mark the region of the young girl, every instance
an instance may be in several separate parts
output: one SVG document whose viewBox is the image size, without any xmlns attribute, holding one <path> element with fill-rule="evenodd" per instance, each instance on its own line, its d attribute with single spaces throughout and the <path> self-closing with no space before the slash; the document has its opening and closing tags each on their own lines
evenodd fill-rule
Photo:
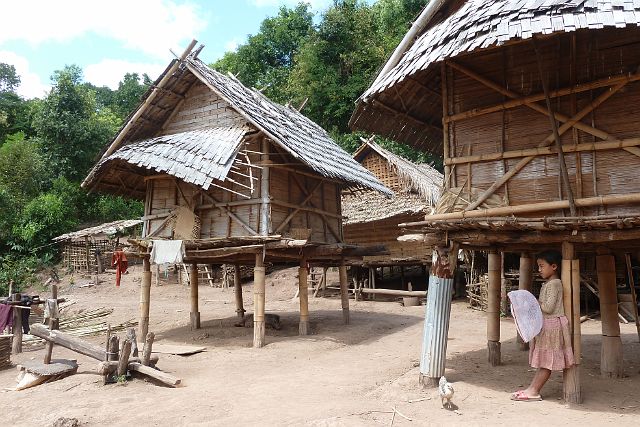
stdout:
<svg viewBox="0 0 640 427">
<path fill-rule="evenodd" d="M 511 399 L 519 401 L 541 401 L 540 391 L 548 380 L 553 370 L 560 371 L 574 365 L 574 360 L 569 329 L 568 320 L 565 316 L 563 304 L 563 288 L 560 278 L 561 254 L 556 251 L 544 251 L 537 256 L 538 271 L 543 279 L 548 281 L 541 288 L 539 302 L 544 320 L 541 332 L 530 342 L 529 361 L 531 367 L 538 369 L 529 387 L 524 390 L 519 390 L 512 394 Z"/>
</svg>

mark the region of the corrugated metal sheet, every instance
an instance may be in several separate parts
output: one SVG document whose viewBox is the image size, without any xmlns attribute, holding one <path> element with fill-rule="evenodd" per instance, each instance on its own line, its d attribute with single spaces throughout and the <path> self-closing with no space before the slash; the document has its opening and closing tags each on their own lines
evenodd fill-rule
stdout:
<svg viewBox="0 0 640 427">
<path fill-rule="evenodd" d="M 537 0 L 472 0 L 466 2 L 453 14 L 421 35 L 392 70 L 376 84 L 371 87 L 362 95 L 361 100 L 368 102 L 375 94 L 385 91 L 410 76 L 442 60 L 455 57 L 463 53 L 506 43 L 514 39 L 529 39 L 535 34 L 550 34 L 556 32 L 567 32 L 582 29 L 601 29 L 606 27 L 623 28 L 629 25 L 638 25 L 640 18 L 640 2 L 629 0 L 592 0 L 588 1 L 568 0 L 543 1 Z"/>
<path fill-rule="evenodd" d="M 111 155 L 100 162 L 95 169 L 96 177 L 111 162 L 117 160 L 123 160 L 130 164 L 174 176 L 184 181 L 198 186 L 206 190 L 214 180 L 223 181 L 227 175 L 244 137 L 251 128 L 245 127 L 226 127 L 224 128 L 209 128 L 190 131 L 148 139 L 124 146 Z"/>
<path fill-rule="evenodd" d="M 453 279 L 447 279 L 441 278 L 431 275 L 429 279 L 422 348 L 420 363 L 420 372 L 427 377 L 435 378 L 443 376 L 445 371 L 447 340 L 451 308 L 451 297 L 452 293 Z"/>
<path fill-rule="evenodd" d="M 321 127 L 296 110 L 273 102 L 257 91 L 248 88 L 235 79 L 224 75 L 210 68 L 197 58 L 189 57 L 186 62 L 190 70 L 198 75 L 216 92 L 241 114 L 290 154 L 324 177 L 338 179 L 351 186 L 369 188 L 389 195 L 393 194 L 365 168 L 354 160 L 349 154 L 335 143 Z"/>
</svg>

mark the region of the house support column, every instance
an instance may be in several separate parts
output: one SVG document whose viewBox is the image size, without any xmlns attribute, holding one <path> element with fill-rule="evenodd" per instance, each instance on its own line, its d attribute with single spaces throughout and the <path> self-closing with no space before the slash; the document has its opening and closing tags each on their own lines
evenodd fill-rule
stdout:
<svg viewBox="0 0 640 427">
<path fill-rule="evenodd" d="M 608 249 L 599 249 L 596 259 L 602 328 L 601 373 L 603 377 L 621 378 L 623 375 L 623 354 L 618 315 L 618 307 L 616 283 L 615 258 Z"/>
<path fill-rule="evenodd" d="M 198 266 L 195 262 L 190 265 L 190 308 L 191 306 L 190 314 L 190 318 L 191 330 L 200 329 L 200 315 L 198 305 L 198 288 L 199 284 L 198 271 Z"/>
<path fill-rule="evenodd" d="M 347 268 L 343 261 L 339 268 L 340 287 L 341 299 L 343 318 L 344 323 L 348 325 L 350 323 L 349 300 L 348 291 L 348 287 Z"/>
<path fill-rule="evenodd" d="M 255 255 L 256 257 L 254 271 L 254 327 L 253 348 L 262 348 L 265 344 L 265 270 L 262 252 Z"/>
<path fill-rule="evenodd" d="M 151 276 L 150 261 L 148 257 L 143 258 L 143 270 L 140 294 L 140 301 L 139 305 L 140 309 L 139 336 L 142 337 L 146 337 L 148 331 L 149 323 L 150 294 L 151 282 Z"/>
<path fill-rule="evenodd" d="M 526 290 L 530 292 L 532 291 L 533 272 L 533 257 L 528 253 L 524 252 L 520 255 L 519 278 L 519 290 Z M 523 351 L 529 351 L 529 343 L 525 343 L 522 339 L 518 333 L 517 337 L 517 341 L 519 349 Z"/>
<path fill-rule="evenodd" d="M 445 372 L 447 341 L 450 317 L 453 285 L 453 277 L 457 255 L 457 249 L 455 245 L 449 248 L 445 247 L 438 247 L 433 251 L 431 274 L 429 278 L 422 347 L 421 351 L 419 383 L 424 387 L 433 387 L 437 386 L 440 378 Z"/>
<path fill-rule="evenodd" d="M 572 350 L 574 355 L 575 365 L 563 371 L 563 392 L 564 398 L 567 403 L 582 403 L 582 399 L 580 375 L 581 344 L 580 313 L 580 276 L 579 261 L 576 257 L 573 244 L 567 242 L 563 242 L 562 247 L 562 255 L 561 278 L 563 286 L 563 302 L 565 315 L 569 321 L 569 326 L 572 337 Z"/>
<path fill-rule="evenodd" d="M 303 257 L 300 262 L 300 266 L 298 271 L 299 279 L 299 298 L 300 310 L 299 331 L 299 335 L 309 335 L 309 318 L 308 295 L 308 271 L 306 259 Z"/>
<path fill-rule="evenodd" d="M 240 266 L 234 263 L 234 292 L 237 315 L 241 320 L 244 316 L 245 311 L 243 307 L 243 298 L 241 281 L 240 270 Z"/>
<path fill-rule="evenodd" d="M 487 318 L 487 333 L 488 361 L 491 366 L 497 366 L 501 364 L 500 322 L 501 279 L 501 254 L 496 251 L 491 251 L 488 256 L 488 275 Z"/>
</svg>

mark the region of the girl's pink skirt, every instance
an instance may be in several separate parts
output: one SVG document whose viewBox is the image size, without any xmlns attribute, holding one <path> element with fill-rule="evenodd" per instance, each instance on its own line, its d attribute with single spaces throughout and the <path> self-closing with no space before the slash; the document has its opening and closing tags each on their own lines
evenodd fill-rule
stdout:
<svg viewBox="0 0 640 427">
<path fill-rule="evenodd" d="M 545 319 L 542 330 L 530 343 L 529 360 L 531 367 L 536 368 L 543 368 L 556 371 L 568 368 L 575 364 L 573 353 L 571 346 L 571 337 L 569 329 L 568 319 L 564 316 Z"/>
</svg>

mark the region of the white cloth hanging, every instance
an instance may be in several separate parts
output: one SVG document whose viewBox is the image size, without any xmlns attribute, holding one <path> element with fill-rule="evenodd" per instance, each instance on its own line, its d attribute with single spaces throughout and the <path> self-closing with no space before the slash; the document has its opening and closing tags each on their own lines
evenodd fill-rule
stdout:
<svg viewBox="0 0 640 427">
<path fill-rule="evenodd" d="M 517 330 L 524 342 L 529 342 L 541 332 L 544 320 L 541 309 L 538 301 L 532 293 L 526 290 L 515 290 L 507 294 L 511 302 L 511 313 L 514 318 Z"/>
<path fill-rule="evenodd" d="M 153 244 L 150 259 L 151 264 L 169 264 L 182 263 L 185 253 L 184 242 L 181 240 L 152 240 Z"/>
</svg>

